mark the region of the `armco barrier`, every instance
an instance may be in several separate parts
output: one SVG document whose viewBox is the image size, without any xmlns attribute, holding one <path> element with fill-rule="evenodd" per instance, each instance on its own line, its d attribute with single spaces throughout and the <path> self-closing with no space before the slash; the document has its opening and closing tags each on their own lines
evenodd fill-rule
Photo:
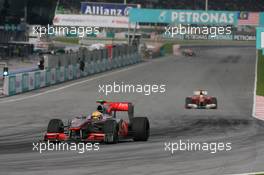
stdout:
<svg viewBox="0 0 264 175">
<path fill-rule="evenodd" d="M 86 76 L 105 71 L 137 63 L 141 61 L 141 59 L 138 53 L 133 53 L 130 55 L 125 55 L 121 56 L 121 55 L 111 59 L 106 58 L 95 61 L 85 62 L 85 67 L 84 72 L 80 70 L 80 64 L 74 64 L 66 66 L 62 66 L 58 68 L 48 69 L 40 71 L 29 72 L 25 73 L 21 73 L 5 77 L 4 82 L 3 91 L 4 95 L 8 96 L 17 94 L 44 87 L 50 86 L 56 84 Z"/>
</svg>

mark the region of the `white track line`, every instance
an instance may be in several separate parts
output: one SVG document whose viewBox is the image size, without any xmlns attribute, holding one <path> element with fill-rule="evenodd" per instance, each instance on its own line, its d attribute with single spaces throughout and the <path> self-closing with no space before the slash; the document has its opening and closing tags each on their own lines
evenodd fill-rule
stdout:
<svg viewBox="0 0 264 175">
<path fill-rule="evenodd" d="M 140 67 L 144 66 L 151 63 L 152 62 L 148 62 L 146 63 L 140 64 L 132 66 L 133 67 L 123 68 L 123 69 L 108 73 L 91 78 L 81 81 L 69 84 L 70 85 L 65 85 L 65 86 L 54 89 L 48 90 L 47 91 L 36 94 L 23 97 L 20 98 L 10 99 L 5 100 L 5 97 L 4 99 L 0 101 L 0 105 L 1 104 L 7 103 L 20 101 L 36 97 L 44 95 L 50 93 L 58 91 L 74 86 L 88 82 L 98 79 L 113 75 L 123 72 L 127 71 Z M 51 87 L 50 85 L 49 87 Z"/>
<path fill-rule="evenodd" d="M 226 174 L 229 175 L 253 175 L 264 174 L 264 172 L 251 172 L 249 173 L 236 174 Z"/>
<path fill-rule="evenodd" d="M 256 95 L 257 81 L 257 73 L 258 59 L 258 51 L 256 48 L 256 56 L 255 71 L 255 75 L 254 86 L 254 90 L 253 95 L 254 93 L 253 98 L 253 103 L 252 116 L 256 118 L 258 117 L 254 114 L 256 114 Z"/>
</svg>

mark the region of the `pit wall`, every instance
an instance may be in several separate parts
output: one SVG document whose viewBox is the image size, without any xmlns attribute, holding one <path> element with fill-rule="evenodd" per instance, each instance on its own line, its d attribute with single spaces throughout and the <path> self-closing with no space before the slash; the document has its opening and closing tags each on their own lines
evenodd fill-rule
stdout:
<svg viewBox="0 0 264 175">
<path fill-rule="evenodd" d="M 81 61 L 86 62 L 90 62 L 95 61 L 93 62 L 107 58 L 114 58 L 126 55 L 129 55 L 137 51 L 137 47 L 133 46 L 129 46 L 125 44 L 114 45 L 107 45 L 106 48 L 103 48 L 91 50 L 85 47 L 81 47 L 77 52 L 71 52 L 64 54 L 60 54 L 52 55 L 54 54 L 45 55 L 43 56 L 44 60 L 44 65 L 45 69 L 51 68 L 55 68 L 65 66 L 74 65 Z"/>
<path fill-rule="evenodd" d="M 141 62 L 141 58 L 137 51 L 133 52 L 127 52 L 127 54 L 123 55 L 114 54 L 112 58 L 110 57 L 101 58 L 85 59 L 85 66 L 83 71 L 81 71 L 79 63 L 63 66 L 56 68 L 48 68 L 44 70 L 17 74 L 5 77 L 4 82 L 4 86 L 3 91 L 4 95 L 9 96 L 41 88 L 46 87 L 68 81 L 73 80 L 91 75 L 98 73 L 107 71 L 126 66 L 134 64 Z"/>
</svg>

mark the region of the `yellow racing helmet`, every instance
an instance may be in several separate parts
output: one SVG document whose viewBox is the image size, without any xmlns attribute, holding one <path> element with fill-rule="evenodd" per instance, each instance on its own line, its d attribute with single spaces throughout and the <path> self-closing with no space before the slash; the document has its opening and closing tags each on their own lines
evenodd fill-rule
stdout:
<svg viewBox="0 0 264 175">
<path fill-rule="evenodd" d="M 96 111 L 92 113 L 91 118 L 97 120 L 98 120 L 102 117 L 102 113 L 98 111 Z"/>
</svg>

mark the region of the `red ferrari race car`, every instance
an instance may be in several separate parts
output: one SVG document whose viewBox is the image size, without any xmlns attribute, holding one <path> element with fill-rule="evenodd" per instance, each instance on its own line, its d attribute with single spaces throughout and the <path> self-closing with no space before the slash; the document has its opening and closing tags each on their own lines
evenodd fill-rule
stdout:
<svg viewBox="0 0 264 175">
<path fill-rule="evenodd" d="M 100 101 L 96 101 L 100 104 L 97 106 L 97 110 L 90 115 L 86 116 L 80 116 L 76 117 L 69 121 L 67 127 L 63 124 L 62 120 L 58 119 L 54 119 L 50 120 L 47 129 L 47 131 L 44 136 L 44 141 L 61 142 L 59 141 L 95 142 L 116 143 L 121 140 L 133 139 L 135 141 L 147 141 L 149 137 L 150 127 L 149 121 L 147 117 L 134 117 L 134 107 L 132 103 L 128 102 L 107 102 L 102 100 Z M 117 116 L 117 112 L 122 111 L 127 112 L 128 116 L 128 120 L 124 120 Z"/>
<path fill-rule="evenodd" d="M 200 91 L 194 91 L 194 95 L 190 97 L 186 97 L 185 102 L 185 108 L 188 109 L 217 109 L 217 97 L 207 96 L 207 91 L 203 90 L 198 90 Z"/>
<path fill-rule="evenodd" d="M 196 56 L 195 52 L 193 50 L 189 48 L 185 49 L 182 50 L 182 55 L 185 56 Z"/>
</svg>

